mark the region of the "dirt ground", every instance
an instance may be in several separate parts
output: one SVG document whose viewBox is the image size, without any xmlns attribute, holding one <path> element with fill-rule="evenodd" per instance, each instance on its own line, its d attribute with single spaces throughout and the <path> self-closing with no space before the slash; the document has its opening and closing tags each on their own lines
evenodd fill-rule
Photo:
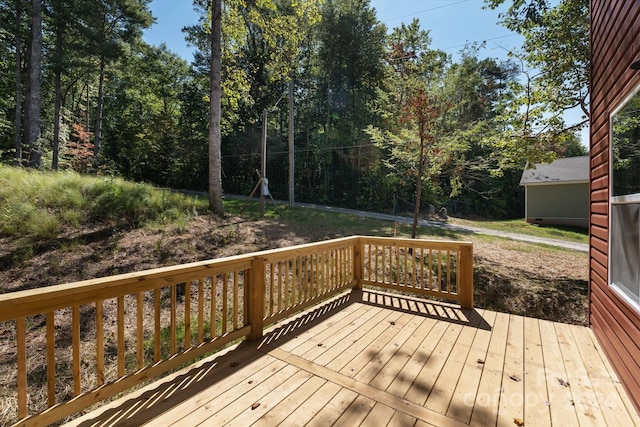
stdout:
<svg viewBox="0 0 640 427">
<path fill-rule="evenodd" d="M 186 225 L 158 230 L 142 229 L 131 230 L 93 229 L 72 232 L 54 240 L 37 242 L 5 237 L 0 238 L 0 293 L 22 290 L 147 269 L 294 245 L 344 236 L 345 232 L 337 228 L 303 226 L 273 219 L 250 221 L 237 217 L 230 217 L 223 220 L 202 216 L 193 219 Z M 525 243 L 473 235 L 463 237 L 474 242 L 474 279 L 476 307 L 576 324 L 587 325 L 587 281 L 588 254 L 542 247 Z"/>
</svg>

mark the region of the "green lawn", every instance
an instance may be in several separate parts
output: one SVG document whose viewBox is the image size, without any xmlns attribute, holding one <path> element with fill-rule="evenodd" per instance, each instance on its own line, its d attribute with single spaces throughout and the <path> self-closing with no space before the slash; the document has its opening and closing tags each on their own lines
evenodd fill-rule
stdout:
<svg viewBox="0 0 640 427">
<path fill-rule="evenodd" d="M 272 218 L 278 216 L 279 220 L 297 225 L 334 230 L 349 230 L 351 234 L 385 236 L 393 236 L 395 231 L 399 237 L 409 237 L 411 233 L 411 225 L 403 223 L 395 224 L 391 221 L 380 220 L 310 208 L 279 206 L 277 212 L 272 204 L 268 203 L 265 207 L 265 218 Z M 454 225 L 484 228 L 495 230 L 580 243 L 588 243 L 588 233 L 586 229 L 563 227 L 538 226 L 527 223 L 523 219 L 507 220 L 467 220 L 455 218 L 450 218 L 449 223 Z M 226 212 L 232 214 L 240 214 L 240 212 L 253 218 L 259 218 L 259 205 L 256 200 L 250 201 L 232 200 L 226 199 L 224 206 Z M 420 227 L 418 231 L 419 237 L 459 240 L 465 240 L 466 233 L 435 227 Z"/>
<path fill-rule="evenodd" d="M 576 227 L 565 227 L 539 226 L 527 223 L 524 219 L 502 220 L 470 220 L 454 218 L 450 218 L 449 222 L 456 225 L 483 228 L 500 231 L 529 235 L 539 237 L 582 243 L 588 243 L 588 230 Z"/>
<path fill-rule="evenodd" d="M 334 238 L 339 233 L 343 235 L 368 235 L 386 237 L 397 235 L 399 237 L 411 237 L 411 225 L 402 223 L 395 224 L 391 221 L 360 217 L 359 216 L 304 207 L 298 207 L 278 206 L 277 212 L 272 204 L 268 203 L 265 207 L 265 218 L 273 218 L 277 216 L 280 222 L 302 227 L 306 227 L 325 231 Z M 224 203 L 225 213 L 237 215 L 241 213 L 254 219 L 259 217 L 259 203 L 255 201 L 248 201 L 228 199 Z M 466 233 L 434 227 L 419 227 L 419 238 L 433 238 L 457 240 L 464 240 Z"/>
</svg>

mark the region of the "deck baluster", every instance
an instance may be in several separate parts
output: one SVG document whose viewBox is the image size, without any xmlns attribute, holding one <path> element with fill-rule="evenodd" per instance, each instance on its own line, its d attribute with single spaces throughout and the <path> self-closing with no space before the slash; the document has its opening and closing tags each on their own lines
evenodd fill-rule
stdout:
<svg viewBox="0 0 640 427">
<path fill-rule="evenodd" d="M 72 358 L 74 390 L 74 396 L 80 395 L 82 391 L 81 385 L 80 368 L 80 327 L 80 306 L 77 305 L 72 308 Z"/>
<path fill-rule="evenodd" d="M 47 397 L 48 407 L 54 406 L 56 403 L 56 391 L 55 382 L 56 378 L 55 355 L 55 327 L 54 312 L 47 312 L 46 317 L 47 356 L 47 387 L 48 385 Z"/>
<path fill-rule="evenodd" d="M 16 320 L 17 346 L 17 363 L 18 409 L 18 418 L 24 418 L 27 416 L 27 363 L 26 340 L 26 321 L 24 317 L 21 317 Z"/>
</svg>

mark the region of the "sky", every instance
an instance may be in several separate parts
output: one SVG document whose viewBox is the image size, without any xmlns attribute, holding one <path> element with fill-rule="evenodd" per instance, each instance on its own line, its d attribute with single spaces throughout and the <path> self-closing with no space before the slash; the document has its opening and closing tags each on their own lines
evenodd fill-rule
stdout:
<svg viewBox="0 0 640 427">
<path fill-rule="evenodd" d="M 479 53 L 481 57 L 505 58 L 508 50 L 519 47 L 522 43 L 522 37 L 499 25 L 498 11 L 483 10 L 483 0 L 371 0 L 370 5 L 376 9 L 378 20 L 386 25 L 389 30 L 403 22 L 410 23 L 414 17 L 419 19 L 423 29 L 429 30 L 432 38 L 432 48 L 441 49 L 454 56 L 468 43 L 486 41 L 486 48 Z M 192 58 L 193 49 L 188 47 L 181 30 L 184 26 L 196 24 L 199 16 L 194 12 L 191 0 L 153 0 L 150 6 L 156 22 L 151 28 L 145 31 L 144 40 L 153 45 L 165 43 L 169 49 L 189 62 Z"/>
</svg>

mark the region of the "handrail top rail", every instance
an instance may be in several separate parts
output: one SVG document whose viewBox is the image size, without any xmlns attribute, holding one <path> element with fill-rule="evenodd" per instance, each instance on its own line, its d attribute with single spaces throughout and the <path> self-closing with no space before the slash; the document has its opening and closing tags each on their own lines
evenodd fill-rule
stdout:
<svg viewBox="0 0 640 427">
<path fill-rule="evenodd" d="M 95 291 L 101 291 L 127 286 L 127 292 L 136 292 L 140 286 L 134 286 L 143 282 L 157 281 L 161 283 L 156 287 L 161 287 L 164 279 L 166 285 L 174 283 L 171 276 L 176 275 L 184 276 L 188 274 L 214 272 L 216 267 L 237 264 L 241 266 L 245 264 L 249 267 L 251 260 L 264 258 L 292 251 L 300 251 L 313 247 L 338 245 L 351 240 L 357 241 L 358 236 L 349 237 L 268 250 L 200 261 L 126 273 L 43 287 L 0 294 L 0 321 L 10 320 L 13 316 L 7 316 L 6 310 L 15 309 L 15 305 L 34 302 L 46 297 L 47 299 L 56 298 L 78 293 L 89 294 Z"/>
<path fill-rule="evenodd" d="M 455 249 L 462 247 L 472 247 L 473 243 L 469 241 L 439 240 L 412 239 L 410 238 L 383 237 L 365 236 L 355 236 L 361 241 L 366 243 L 378 241 L 396 243 L 404 243 L 413 246 L 421 246 L 442 249 L 450 248 Z"/>
</svg>

